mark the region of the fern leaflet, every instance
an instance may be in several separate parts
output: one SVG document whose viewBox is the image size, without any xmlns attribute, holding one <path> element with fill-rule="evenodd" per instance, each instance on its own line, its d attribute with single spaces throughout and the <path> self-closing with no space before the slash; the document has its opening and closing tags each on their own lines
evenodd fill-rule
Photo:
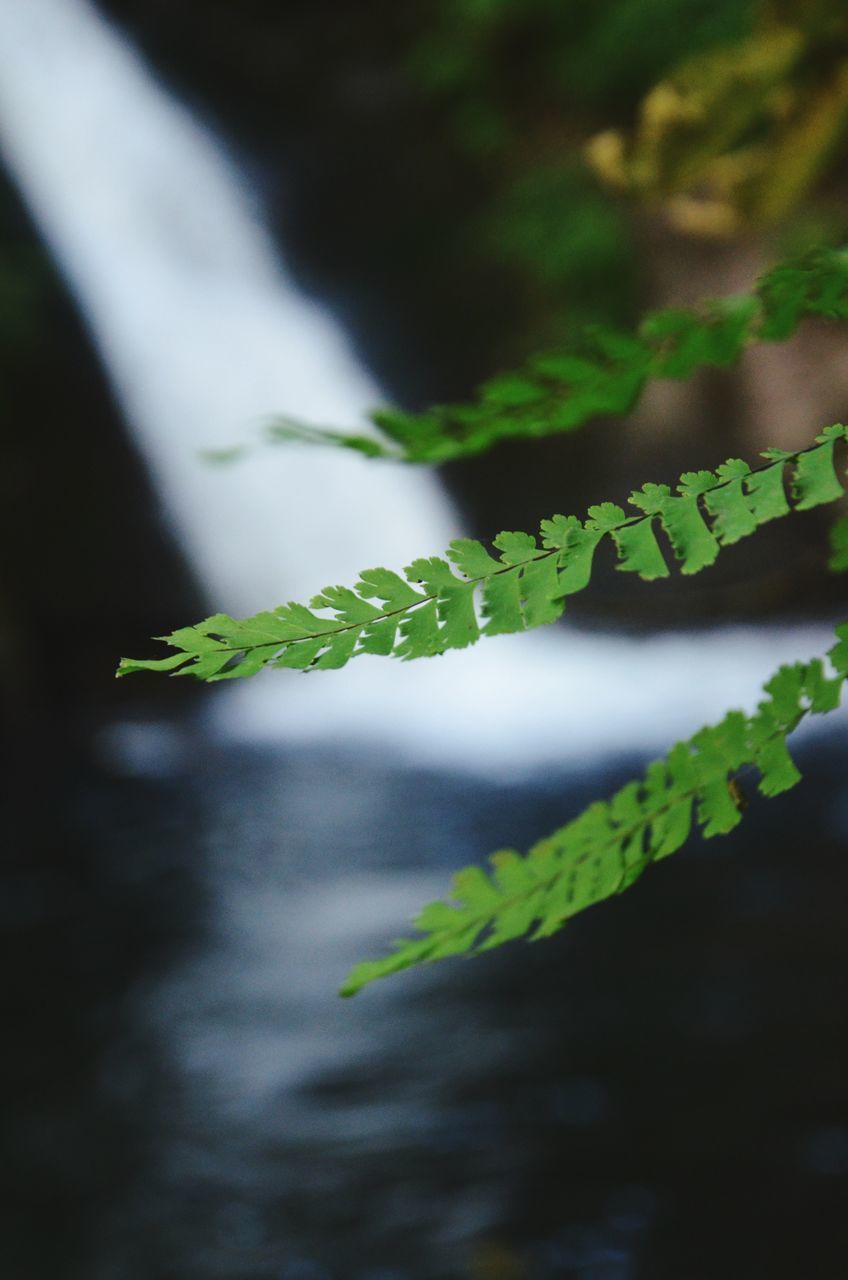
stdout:
<svg viewBox="0 0 848 1280">
<path fill-rule="evenodd" d="M 668 485 L 647 484 L 628 499 L 639 513 L 631 516 L 609 501 L 589 508 L 587 520 L 557 515 L 541 522 L 540 539 L 526 533 L 503 532 L 494 539 L 492 555 L 480 542 L 462 538 L 452 543 L 446 556 L 415 560 L 402 576 L 383 567 L 364 571 L 355 587 L 328 586 L 307 607 L 293 602 L 240 621 L 220 613 L 161 638 L 177 651 L 160 659 L 122 659 L 119 676 L 147 669 L 213 681 L 251 676 L 267 666 L 303 669 L 339 668 L 359 654 L 390 655 L 409 660 L 473 645 L 481 636 L 517 632 L 557 620 L 563 614 L 567 597 L 589 586 L 595 550 L 606 537 L 614 542 L 620 570 L 651 580 L 670 576 L 657 533 L 664 533 L 684 574 L 697 573 L 714 562 L 722 546 L 735 543 L 769 520 L 836 500 L 844 491 L 834 469 L 835 442 L 848 440 L 848 428 L 837 424 L 822 431 L 813 446 L 797 453 L 766 450 L 766 465 L 754 471 L 738 458 L 724 463 L 716 470 L 684 473 L 674 494 Z"/>
<path fill-rule="evenodd" d="M 597 326 L 586 330 L 568 351 L 538 355 L 518 371 L 501 374 L 482 385 L 472 403 L 435 406 L 420 414 L 380 409 L 371 418 L 387 439 L 383 440 L 284 419 L 268 427 L 268 438 L 346 447 L 373 457 L 393 458 L 414 463 L 440 463 L 483 452 L 501 439 L 544 436 L 571 431 L 597 415 L 624 415 L 634 407 L 648 381 L 655 378 L 685 379 L 699 366 L 730 366 L 750 343 L 786 340 L 807 315 L 848 320 L 848 248 L 815 251 L 799 259 L 786 261 L 764 275 L 751 293 L 706 302 L 696 309 L 669 309 L 647 314 L 635 335 Z"/>
<path fill-rule="evenodd" d="M 398 941 L 388 956 L 356 965 L 340 991 L 349 997 L 372 981 L 413 966 L 461 954 L 475 954 L 529 934 L 531 941 L 550 936 L 580 911 L 631 886 L 651 864 L 679 850 L 696 824 L 706 838 L 730 832 L 742 819 L 738 773 L 751 766 L 759 772 L 758 790 L 768 798 L 794 787 L 801 777 L 785 745 L 787 736 L 806 715 L 829 712 L 839 705 L 844 680 L 848 677 L 848 622 L 836 628 L 838 643 L 828 652 L 835 675 L 828 675 L 821 660 L 781 667 L 765 686 L 766 697 L 752 716 L 731 710 L 718 725 L 702 729 L 689 740 L 675 745 L 666 757 L 650 764 L 642 778 L 624 785 L 610 800 L 592 804 L 579 816 L 533 846 L 523 857 L 511 849 L 492 854 L 489 871 L 475 865 L 461 870 L 453 877 L 450 900 L 427 905 L 413 923 L 420 937 Z"/>
</svg>

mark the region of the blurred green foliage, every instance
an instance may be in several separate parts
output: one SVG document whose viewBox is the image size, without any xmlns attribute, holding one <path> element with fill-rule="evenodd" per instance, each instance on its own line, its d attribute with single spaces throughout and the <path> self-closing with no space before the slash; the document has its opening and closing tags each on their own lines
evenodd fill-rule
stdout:
<svg viewBox="0 0 848 1280">
<path fill-rule="evenodd" d="M 786 259 L 760 278 L 753 291 L 701 302 L 696 308 L 668 308 L 647 313 L 632 332 L 598 324 L 588 326 L 558 350 L 538 353 L 517 370 L 502 373 L 482 384 L 471 402 L 434 405 L 418 415 L 393 408 L 374 411 L 371 419 L 384 435 L 382 440 L 282 418 L 269 425 L 265 437 L 276 443 L 300 442 L 348 448 L 370 456 L 420 463 L 441 463 L 485 452 L 500 441 L 511 438 L 539 438 L 573 431 L 591 419 L 607 415 L 622 417 L 634 408 L 650 380 L 690 378 L 700 367 L 728 368 L 754 343 L 786 341 L 806 318 L 848 320 L 848 248 L 815 249 L 796 259 Z M 223 450 L 209 456 L 219 462 L 234 460 L 244 450 Z"/>
<path fill-rule="evenodd" d="M 632 252 L 627 221 L 618 207 L 603 194 L 582 167 L 572 159 L 541 163 L 521 173 L 494 196 L 490 209 L 481 219 L 485 243 L 492 253 L 523 272 L 544 289 L 556 292 L 570 304 L 562 323 L 568 330 L 589 322 L 631 313 L 635 308 L 630 267 Z"/>
<path fill-rule="evenodd" d="M 840 0 L 600 0 L 445 0 L 427 8 L 407 62 L 414 81 L 446 109 L 457 141 L 489 183 L 490 198 L 467 233 L 470 243 L 516 275 L 528 298 L 527 351 L 589 322 L 632 321 L 644 289 L 637 249 L 641 205 L 658 211 L 666 225 L 685 234 L 723 236 L 770 226 L 795 251 L 823 238 L 810 230 L 826 222 L 832 240 L 845 230 L 845 217 L 824 200 L 808 208 L 807 195 L 833 166 L 848 125 L 848 16 Z M 640 200 L 616 201 L 614 189 Z"/>
<path fill-rule="evenodd" d="M 411 50 L 407 63 L 416 82 L 446 107 L 459 145 L 486 174 L 492 197 L 468 233 L 470 241 L 516 273 L 528 294 L 532 331 L 526 334 L 526 350 L 557 339 L 588 322 L 630 322 L 638 312 L 639 275 L 629 211 L 600 190 L 581 157 L 585 140 L 603 124 L 631 119 L 639 99 L 672 64 L 703 49 L 743 38 L 752 28 L 755 6 L 748 0 L 605 0 L 592 6 L 576 0 L 444 0 L 427 14 L 427 28 Z"/>
<path fill-rule="evenodd" d="M 427 16 L 427 30 L 411 52 L 410 65 L 421 85 L 454 101 L 460 126 L 465 118 L 491 121 L 489 128 L 478 135 L 472 127 L 466 135 L 469 143 L 514 139 L 532 104 L 546 102 L 549 111 L 574 106 L 627 109 L 628 103 L 648 90 L 670 65 L 703 49 L 739 39 L 751 31 L 755 10 L 752 0 L 604 0 L 588 6 L 583 0 L 442 0 Z M 469 112 L 470 103 L 481 109 Z"/>
</svg>

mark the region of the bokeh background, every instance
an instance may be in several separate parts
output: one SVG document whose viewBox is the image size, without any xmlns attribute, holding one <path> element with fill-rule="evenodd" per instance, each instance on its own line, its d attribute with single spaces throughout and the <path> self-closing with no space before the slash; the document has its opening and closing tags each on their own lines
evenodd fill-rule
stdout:
<svg viewBox="0 0 848 1280">
<path fill-rule="evenodd" d="M 633 414 L 425 473 L 300 446 L 255 447 L 264 418 L 284 412 L 347 427 L 380 401 L 412 408 L 467 396 L 479 381 L 596 323 L 628 327 L 646 310 L 743 290 L 780 255 L 847 240 L 848 26 L 838 3 L 671 0 L 411 0 L 407 3 L 0 0 L 0 392 L 7 432 L 0 486 L 0 622 L 5 841 L 2 1274 L 104 1280 L 453 1280 L 703 1280 L 837 1276 L 848 1245 L 844 898 L 848 818 L 843 725 L 800 746 L 805 782 L 792 796 L 753 805 L 737 834 L 687 851 L 550 942 L 408 975 L 343 1003 L 333 993 L 351 962 L 379 951 L 456 868 L 506 844 L 522 848 L 630 775 L 649 754 L 755 691 L 779 658 L 819 652 L 845 591 L 823 568 L 830 511 L 774 525 L 697 578 L 645 585 L 606 568 L 554 636 L 379 673 L 275 674 L 236 694 L 146 676 L 114 682 L 116 658 L 209 611 L 269 606 L 363 567 L 441 551 L 446 536 L 521 527 L 765 445 L 799 446 L 846 410 L 848 347 L 839 326 L 808 322 L 789 344 L 748 351 L 736 368 L 653 385 Z M 645 115 L 646 94 L 683 82 L 696 123 Z M 590 141 L 613 130 L 622 140 L 618 172 Z M 248 457 L 212 464 L 202 451 L 245 443 Z"/>
</svg>

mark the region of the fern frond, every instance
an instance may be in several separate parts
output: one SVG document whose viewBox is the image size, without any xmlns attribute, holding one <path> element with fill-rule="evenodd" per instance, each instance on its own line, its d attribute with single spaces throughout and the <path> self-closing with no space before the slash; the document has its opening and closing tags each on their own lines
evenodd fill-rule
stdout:
<svg viewBox="0 0 848 1280">
<path fill-rule="evenodd" d="M 533 846 L 524 857 L 510 849 L 492 855 L 489 870 L 471 865 L 453 876 L 450 900 L 427 905 L 413 923 L 420 937 L 397 941 L 392 952 L 382 959 L 362 962 L 354 968 L 341 989 L 341 995 L 353 995 L 370 982 L 413 966 L 461 954 L 477 954 L 527 934 L 533 941 L 551 935 L 582 910 L 631 886 L 651 864 L 679 850 L 695 824 L 706 838 L 730 832 L 742 819 L 737 775 L 748 767 L 759 771 L 758 790 L 769 798 L 793 787 L 801 777 L 787 749 L 786 737 L 806 715 L 832 711 L 839 705 L 843 683 L 848 676 L 848 622 L 835 629 L 839 642 L 829 653 L 834 675 L 828 674 L 821 660 L 781 667 L 763 688 L 767 696 L 752 716 L 731 710 L 718 725 L 703 729 L 649 766 L 641 779 L 624 785 L 610 800 L 593 803 L 576 818 Z"/>
<path fill-rule="evenodd" d="M 420 414 L 380 409 L 371 418 L 386 436 L 385 441 L 283 419 L 268 428 L 269 439 L 341 446 L 367 454 L 415 463 L 439 463 L 483 452 L 502 438 L 539 437 L 570 431 L 599 415 L 624 415 L 634 407 L 649 379 L 685 379 L 701 366 L 728 367 L 751 343 L 781 341 L 789 338 L 803 318 L 812 315 L 848 320 L 848 247 L 836 250 L 818 250 L 799 259 L 786 261 L 765 274 L 751 293 L 709 301 L 694 309 L 670 309 L 648 314 L 634 334 L 597 326 L 587 329 L 569 350 L 537 356 L 518 371 L 501 374 L 482 385 L 472 403 L 436 406 Z"/>
<path fill-rule="evenodd" d="M 328 586 L 306 606 L 294 602 L 240 621 L 221 613 L 160 638 L 178 651 L 160 659 L 123 659 L 118 675 L 149 669 L 211 681 L 249 676 L 268 666 L 301 669 L 339 668 L 359 654 L 390 655 L 404 659 L 432 656 L 476 642 L 480 636 L 517 632 L 559 619 L 568 596 L 583 590 L 590 582 L 594 553 L 605 537 L 615 544 L 619 569 L 649 580 L 670 576 L 657 532 L 663 532 L 684 575 L 696 573 L 714 562 L 722 546 L 735 543 L 769 520 L 836 500 L 844 491 L 834 469 L 834 444 L 848 439 L 848 426 L 828 426 L 811 447 L 798 453 L 766 450 L 767 465 L 753 471 L 741 459 L 728 460 L 716 470 L 684 473 L 674 494 L 668 485 L 647 484 L 628 499 L 639 514 L 631 515 L 609 501 L 589 508 L 587 520 L 557 515 L 541 523 L 539 538 L 526 533 L 503 532 L 494 539 L 492 555 L 480 542 L 464 538 L 452 542 L 446 558 L 417 559 L 401 575 L 384 568 L 365 570 L 354 587 Z"/>
</svg>

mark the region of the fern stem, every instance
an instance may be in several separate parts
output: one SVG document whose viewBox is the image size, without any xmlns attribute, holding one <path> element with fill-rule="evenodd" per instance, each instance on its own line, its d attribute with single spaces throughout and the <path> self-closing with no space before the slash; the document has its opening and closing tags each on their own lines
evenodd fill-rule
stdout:
<svg viewBox="0 0 848 1280">
<path fill-rule="evenodd" d="M 405 570 L 405 580 L 387 570 L 367 570 L 354 590 L 330 586 L 312 600 L 310 610 L 293 603 L 240 622 L 222 613 L 162 638 L 180 652 L 163 659 L 122 660 L 118 675 L 148 669 L 213 681 L 251 675 L 269 664 L 305 669 L 343 666 L 352 656 L 371 652 L 413 659 L 472 644 L 482 635 L 521 631 L 560 618 L 567 598 L 589 586 L 594 552 L 606 536 L 615 541 L 620 567 L 647 580 L 668 576 L 669 569 L 656 537 L 655 523 L 663 529 L 684 574 L 697 572 L 714 562 L 721 547 L 749 535 L 769 520 L 788 514 L 792 508 L 786 496 L 787 467 L 790 471 L 789 491 L 795 508 L 801 510 L 840 498 L 844 490 L 833 468 L 834 449 L 848 438 L 846 426 L 828 427 L 810 447 L 794 452 L 766 450 L 766 462 L 753 469 L 737 459 L 721 465 L 718 471 L 685 473 L 674 496 L 667 485 L 646 485 L 629 499 L 640 513 L 630 516 L 610 502 L 589 508 L 587 521 L 557 516 L 541 524 L 543 546 L 527 534 L 499 534 L 492 545 L 503 553 L 497 560 L 478 542 L 460 539 L 447 552 L 460 574 L 442 559 L 417 560 Z M 311 609 L 332 610 L 335 617 L 322 617 Z"/>
<path fill-rule="evenodd" d="M 731 711 L 717 726 L 702 730 L 647 768 L 641 780 L 627 784 L 610 801 L 596 803 L 521 856 L 510 852 L 492 855 L 492 871 L 473 866 L 455 875 L 451 900 L 426 906 L 414 923 L 422 936 L 398 942 L 386 958 L 357 964 L 340 991 L 351 996 L 371 981 L 413 966 L 459 954 L 472 954 L 528 934 L 534 939 L 556 932 L 572 915 L 631 886 L 651 864 L 681 848 L 692 830 L 692 810 L 697 801 L 697 821 L 706 837 L 730 832 L 742 818 L 733 783 L 756 768 L 760 774 L 759 790 L 769 797 L 793 787 L 801 778 L 786 749 L 786 739 L 807 715 L 835 710 L 848 674 L 848 623 L 837 627 L 839 642 L 829 653 L 835 676 L 827 677 L 820 659 L 781 668 L 764 686 L 769 696 L 750 717 Z"/>
</svg>

